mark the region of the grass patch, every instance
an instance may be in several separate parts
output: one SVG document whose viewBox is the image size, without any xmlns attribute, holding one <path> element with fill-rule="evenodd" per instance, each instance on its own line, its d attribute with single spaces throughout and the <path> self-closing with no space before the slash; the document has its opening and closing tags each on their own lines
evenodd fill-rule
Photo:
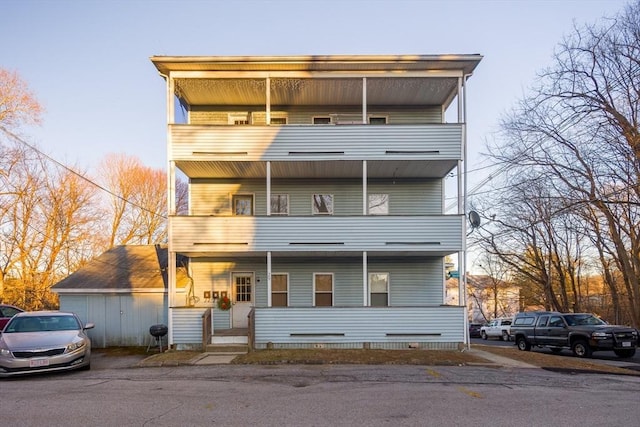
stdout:
<svg viewBox="0 0 640 427">
<path fill-rule="evenodd" d="M 553 354 L 543 353 L 539 351 L 521 351 L 516 348 L 500 347 L 484 345 L 474 345 L 473 348 L 523 362 L 542 368 L 555 371 L 586 372 L 597 372 L 640 376 L 640 372 L 628 369 L 603 364 L 575 357 L 568 352 L 560 354 Z"/>
<path fill-rule="evenodd" d="M 482 363 L 487 361 L 466 352 L 441 350 L 407 350 L 321 349 L 272 349 L 270 350 L 257 350 L 237 357 L 230 363 L 237 364 L 358 364 L 375 365 L 388 364 L 461 366 L 471 363 Z"/>
</svg>

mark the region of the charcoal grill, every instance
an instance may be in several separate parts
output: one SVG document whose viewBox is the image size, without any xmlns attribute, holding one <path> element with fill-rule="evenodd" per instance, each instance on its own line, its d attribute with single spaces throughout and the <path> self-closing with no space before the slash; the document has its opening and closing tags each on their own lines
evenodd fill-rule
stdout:
<svg viewBox="0 0 640 427">
<path fill-rule="evenodd" d="M 167 335 L 168 331 L 168 326 L 161 324 L 157 324 L 150 326 L 149 331 L 150 335 L 154 338 L 161 354 L 162 350 L 162 341 L 163 337 Z M 148 352 L 152 344 L 150 343 L 147 348 L 147 352 Z"/>
</svg>

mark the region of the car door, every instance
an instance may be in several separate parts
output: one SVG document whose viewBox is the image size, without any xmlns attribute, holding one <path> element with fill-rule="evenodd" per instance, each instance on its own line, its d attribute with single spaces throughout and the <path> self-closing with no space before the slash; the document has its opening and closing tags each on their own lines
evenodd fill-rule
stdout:
<svg viewBox="0 0 640 427">
<path fill-rule="evenodd" d="M 549 336 L 550 330 L 549 332 L 548 326 L 549 316 L 540 316 L 537 321 L 535 327 L 535 338 L 536 344 L 545 345 L 549 340 Z"/>
<path fill-rule="evenodd" d="M 547 344 L 551 346 L 555 346 L 560 347 L 568 345 L 568 336 L 569 332 L 566 324 L 562 316 L 551 316 L 548 323 L 548 337 Z"/>
</svg>

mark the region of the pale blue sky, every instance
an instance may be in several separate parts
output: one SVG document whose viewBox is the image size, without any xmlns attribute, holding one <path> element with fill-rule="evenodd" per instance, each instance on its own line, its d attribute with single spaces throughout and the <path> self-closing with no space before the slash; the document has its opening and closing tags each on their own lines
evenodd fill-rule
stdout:
<svg viewBox="0 0 640 427">
<path fill-rule="evenodd" d="M 29 132 L 30 140 L 59 161 L 91 170 L 107 153 L 123 153 L 139 157 L 146 166 L 166 168 L 166 150 L 164 82 L 148 59 L 154 55 L 286 55 L 343 54 L 480 54 L 485 57 L 468 83 L 469 170 L 477 168 L 484 141 L 496 127 L 500 115 L 512 105 L 532 81 L 536 71 L 549 64 L 553 50 L 564 34 L 571 33 L 573 23 L 591 23 L 603 16 L 612 16 L 623 8 L 626 0 L 515 0 L 511 1 L 433 0 L 351 0 L 227 1 L 75 0 L 0 0 L 0 67 L 17 71 L 27 82 L 46 110 L 42 127 Z M 470 188 L 481 179 L 482 172 L 470 173 Z"/>
</svg>

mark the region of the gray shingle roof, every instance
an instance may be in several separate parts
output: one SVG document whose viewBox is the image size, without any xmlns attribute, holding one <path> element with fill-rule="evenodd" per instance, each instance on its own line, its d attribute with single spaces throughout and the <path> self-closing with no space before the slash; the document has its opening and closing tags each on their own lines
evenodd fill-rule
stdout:
<svg viewBox="0 0 640 427">
<path fill-rule="evenodd" d="M 158 292 L 167 290 L 167 279 L 168 251 L 166 246 L 156 245 L 126 245 L 115 247 L 105 252 L 98 257 L 90 261 L 84 266 L 52 287 L 52 291 L 57 293 L 78 292 L 98 293 L 103 292 L 141 291 L 146 292 L 153 290 Z M 187 280 L 185 269 L 181 264 L 184 259 L 179 257 L 177 274 L 179 286 L 185 284 Z"/>
</svg>

